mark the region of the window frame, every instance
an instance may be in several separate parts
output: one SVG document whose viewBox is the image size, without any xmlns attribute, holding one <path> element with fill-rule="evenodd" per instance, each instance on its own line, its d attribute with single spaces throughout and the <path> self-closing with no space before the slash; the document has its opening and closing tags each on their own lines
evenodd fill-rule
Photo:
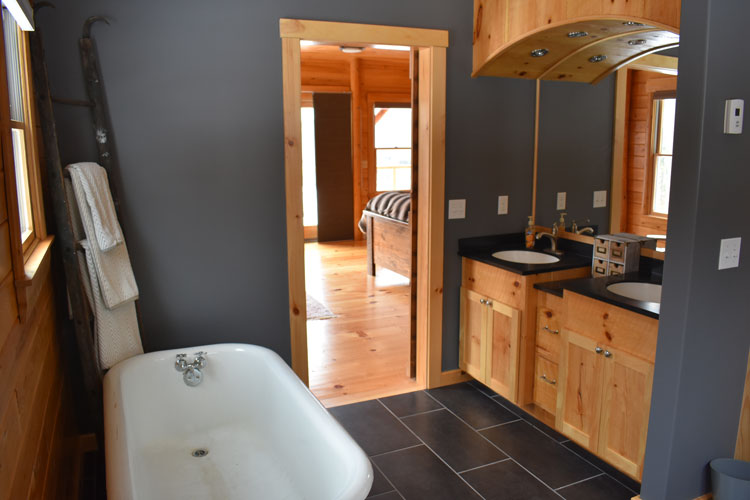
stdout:
<svg viewBox="0 0 750 500">
<path fill-rule="evenodd" d="M 393 107 L 412 108 L 411 97 L 410 93 L 387 93 L 373 92 L 367 94 L 367 109 L 368 117 L 366 121 L 368 129 L 364 132 L 368 135 L 367 139 L 368 153 L 367 151 L 368 165 L 372 168 L 368 168 L 368 198 L 383 192 L 377 190 L 377 163 L 376 161 L 374 107 Z"/>
<path fill-rule="evenodd" d="M 654 192 L 656 185 L 655 177 L 656 173 L 656 163 L 661 156 L 674 156 L 659 153 L 661 137 L 660 130 L 662 114 L 660 101 L 667 99 L 676 99 L 676 91 L 670 90 L 659 90 L 651 93 L 650 122 L 651 127 L 649 143 L 649 150 L 647 180 L 647 186 L 645 214 L 652 217 L 668 219 L 668 213 L 655 212 L 653 208 Z"/>
</svg>

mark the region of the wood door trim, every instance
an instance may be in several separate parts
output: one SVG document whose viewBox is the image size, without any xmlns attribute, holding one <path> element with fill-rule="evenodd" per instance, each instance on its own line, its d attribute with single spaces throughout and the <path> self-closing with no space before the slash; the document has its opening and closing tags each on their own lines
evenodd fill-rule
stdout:
<svg viewBox="0 0 750 500">
<path fill-rule="evenodd" d="M 446 52 L 448 31 L 328 22 L 281 19 L 283 97 L 288 281 L 292 368 L 302 381 L 308 384 L 306 301 L 304 270 L 304 236 L 302 222 L 301 131 L 300 107 L 301 101 L 300 39 L 341 43 L 379 43 L 420 46 L 420 120 L 419 142 L 420 162 L 419 180 L 417 302 L 417 381 L 428 388 L 444 385 L 462 377 L 453 370 L 442 374 L 442 313 L 443 291 L 445 160 Z"/>
</svg>

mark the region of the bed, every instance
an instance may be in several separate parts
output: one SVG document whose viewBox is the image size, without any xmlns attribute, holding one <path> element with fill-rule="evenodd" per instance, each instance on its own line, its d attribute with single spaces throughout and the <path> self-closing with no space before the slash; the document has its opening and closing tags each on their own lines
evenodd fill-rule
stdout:
<svg viewBox="0 0 750 500">
<path fill-rule="evenodd" d="M 359 228 L 366 235 L 367 243 L 367 274 L 375 276 L 377 268 L 383 267 L 411 279 L 412 251 L 412 231 L 409 221 L 411 209 L 411 194 L 407 192 L 392 191 L 379 194 L 369 200 L 359 222 Z"/>
</svg>

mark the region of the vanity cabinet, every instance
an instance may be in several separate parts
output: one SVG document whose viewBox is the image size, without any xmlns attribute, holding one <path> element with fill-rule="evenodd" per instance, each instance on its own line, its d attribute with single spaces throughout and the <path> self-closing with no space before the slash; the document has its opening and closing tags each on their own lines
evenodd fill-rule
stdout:
<svg viewBox="0 0 750 500">
<path fill-rule="evenodd" d="M 535 405 L 554 417 L 556 413 L 559 367 L 560 341 L 560 331 L 562 324 L 562 298 L 548 293 L 539 293 L 536 315 L 536 344 L 535 367 L 533 401 Z"/>
<path fill-rule="evenodd" d="M 644 457 L 653 377 L 655 349 L 658 321 L 652 318 L 573 293 L 566 293 L 565 325 L 561 332 L 560 357 L 556 422 L 557 429 L 577 443 L 631 476 L 640 480 Z"/>
<path fill-rule="evenodd" d="M 521 315 L 519 310 L 502 303 L 496 299 L 462 288 L 461 293 L 461 318 L 462 368 L 469 374 L 492 389 L 499 394 L 512 401 L 516 399 Z"/>
</svg>

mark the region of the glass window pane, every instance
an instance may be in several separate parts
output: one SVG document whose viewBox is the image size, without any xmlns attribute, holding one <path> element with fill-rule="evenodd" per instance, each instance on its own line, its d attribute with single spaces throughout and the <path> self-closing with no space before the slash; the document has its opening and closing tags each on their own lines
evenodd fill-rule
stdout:
<svg viewBox="0 0 750 500">
<path fill-rule="evenodd" d="M 21 77 L 21 67 L 19 58 L 20 50 L 18 36 L 18 29 L 15 21 L 7 9 L 3 8 L 2 13 L 3 28 L 4 34 L 6 63 L 10 109 L 10 116 L 11 120 L 22 122 L 24 121 Z"/>
<path fill-rule="evenodd" d="M 411 190 L 411 170 L 410 166 L 405 168 L 395 168 L 395 181 L 394 190 Z"/>
<path fill-rule="evenodd" d="M 657 156 L 654 169 L 654 184 L 652 209 L 654 213 L 667 214 L 669 201 L 672 158 L 671 156 Z"/>
<path fill-rule="evenodd" d="M 12 129 L 12 141 L 14 157 L 16 184 L 18 196 L 18 204 L 21 234 L 23 243 L 33 233 L 33 224 L 27 165 L 23 130 L 16 129 Z"/>
<path fill-rule="evenodd" d="M 374 108 L 375 126 L 375 132 L 374 143 L 376 148 L 411 148 L 411 143 L 412 132 L 411 113 L 411 108 L 379 108 Z"/>
<path fill-rule="evenodd" d="M 660 132 L 659 154 L 665 154 L 669 155 L 673 154 L 673 146 L 675 122 L 676 98 L 661 99 L 660 126 L 659 134 Z"/>
<path fill-rule="evenodd" d="M 315 146 L 314 107 L 303 107 L 301 110 L 301 125 L 303 184 L 303 226 L 317 226 L 318 222 L 316 177 Z"/>
<path fill-rule="evenodd" d="M 376 164 L 377 168 L 386 167 L 411 167 L 411 149 L 378 149 L 376 152 Z"/>
<path fill-rule="evenodd" d="M 390 191 L 395 190 L 394 179 L 394 168 L 378 168 L 376 172 L 376 191 Z"/>
</svg>

